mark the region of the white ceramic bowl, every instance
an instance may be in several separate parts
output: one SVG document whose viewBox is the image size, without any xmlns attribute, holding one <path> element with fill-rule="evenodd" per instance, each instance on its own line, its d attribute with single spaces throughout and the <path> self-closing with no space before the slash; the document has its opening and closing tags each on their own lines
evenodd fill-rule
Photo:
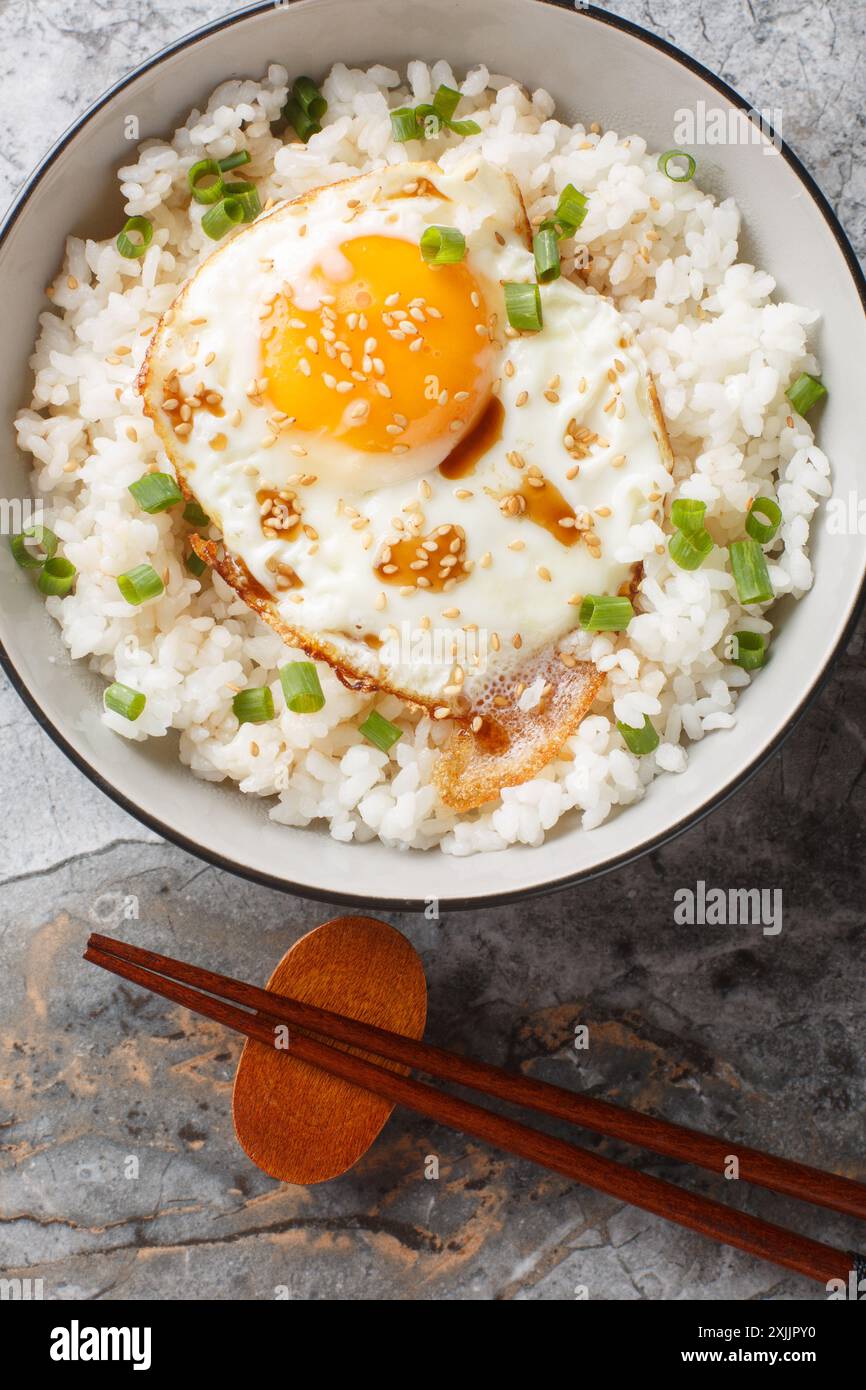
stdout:
<svg viewBox="0 0 866 1390">
<path fill-rule="evenodd" d="M 626 862 L 687 827 L 741 785 L 792 730 L 851 628 L 863 595 L 866 542 L 860 535 L 833 536 L 815 527 L 815 586 L 802 603 L 784 605 L 772 661 L 739 702 L 737 726 L 695 745 L 684 775 L 658 779 L 641 802 L 587 835 L 573 820 L 537 849 L 522 847 L 466 859 L 334 842 L 326 833 L 281 827 L 268 820 L 266 803 L 196 779 L 177 759 L 173 739 L 137 744 L 117 738 L 100 722 L 100 682 L 67 657 L 33 583 L 0 546 L 0 657 L 13 684 L 47 732 L 97 785 L 142 821 L 202 857 L 271 886 L 346 902 L 410 907 L 434 897 L 452 908 L 502 901 L 568 884 Z M 296 0 L 294 4 L 257 4 L 195 32 L 144 64 L 105 95 L 59 140 L 29 181 L 4 222 L 0 251 L 4 331 L 0 345 L 0 412 L 7 445 L 0 452 L 0 496 L 27 496 L 27 465 L 15 451 L 12 418 L 28 394 L 28 367 L 45 285 L 57 270 L 66 233 L 105 237 L 124 220 L 113 171 L 130 157 L 123 117 L 137 114 L 142 138 L 165 135 L 221 81 L 231 76 L 259 75 L 272 60 L 320 76 L 335 61 L 401 67 L 409 57 L 447 58 L 460 71 L 479 61 L 551 92 L 567 119 L 595 120 L 622 133 L 639 131 L 654 149 L 671 147 L 677 108 L 747 106 L 728 86 L 667 43 L 613 16 L 546 0 Z M 714 145 L 700 153 L 700 184 L 720 196 L 734 194 L 746 219 L 741 254 L 774 274 L 782 297 L 820 308 L 824 319 L 816 342 L 830 396 L 820 420 L 819 441 L 832 460 L 835 496 L 856 492 L 862 421 L 862 364 L 866 359 L 866 286 L 841 229 L 820 191 L 789 149 L 769 158 L 758 144 Z"/>
</svg>

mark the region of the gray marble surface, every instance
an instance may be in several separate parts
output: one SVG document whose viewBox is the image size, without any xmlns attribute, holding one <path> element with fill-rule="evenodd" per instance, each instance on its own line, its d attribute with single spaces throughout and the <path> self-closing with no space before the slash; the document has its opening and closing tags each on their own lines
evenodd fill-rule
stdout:
<svg viewBox="0 0 866 1390">
<path fill-rule="evenodd" d="M 0 1272 L 44 1278 L 45 1297 L 103 1299 L 273 1298 L 276 1287 L 311 1299 L 573 1299 L 584 1288 L 591 1299 L 806 1299 L 823 1297 L 822 1289 L 403 1114 L 395 1114 L 370 1154 L 345 1178 L 309 1190 L 278 1185 L 254 1168 L 234 1142 L 228 1100 L 238 1045 L 220 1030 L 82 966 L 79 953 L 97 916 L 112 930 L 110 894 L 138 899 L 139 920 L 116 923 L 121 935 L 251 979 L 261 979 L 295 938 L 330 915 L 327 908 L 255 887 L 204 865 L 143 829 L 84 780 L 40 730 L 11 690 L 0 688 L 0 1016 L 4 1061 L 0 1094 Z M 664 850 L 598 882 L 522 906 L 444 917 L 392 916 L 424 955 L 431 996 L 428 1038 L 571 1085 L 866 1179 L 863 1151 L 866 1037 L 862 870 L 866 759 L 862 630 L 783 751 L 729 804 Z M 814 4 L 799 0 L 622 0 L 612 8 L 689 50 L 762 108 L 783 107 L 786 136 L 819 180 L 861 253 L 866 245 L 861 72 L 866 9 L 859 0 Z M 0 199 L 9 199 L 48 144 L 102 90 L 154 50 L 224 9 L 223 0 L 119 0 L 71 7 L 56 0 L 3 0 L 0 10 Z M 673 893 L 699 879 L 726 887 L 755 884 L 784 891 L 784 927 L 776 937 L 749 927 L 684 927 L 673 922 Z M 646 1168 L 843 1246 L 863 1237 L 852 1224 L 705 1176 L 684 1176 L 672 1161 L 644 1159 Z M 590 1051 L 574 1051 L 574 1027 L 590 1025 Z M 439 1181 L 424 1181 L 427 1154 L 440 1157 Z M 597 1143 L 601 1152 L 632 1158 L 613 1143 Z M 128 1158 L 137 1160 L 138 1177 L 124 1176 Z"/>
</svg>

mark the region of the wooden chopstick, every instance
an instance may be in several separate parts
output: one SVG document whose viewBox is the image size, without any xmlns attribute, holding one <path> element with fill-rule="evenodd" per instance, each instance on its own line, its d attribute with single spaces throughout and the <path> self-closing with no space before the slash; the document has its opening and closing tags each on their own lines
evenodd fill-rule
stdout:
<svg viewBox="0 0 866 1390">
<path fill-rule="evenodd" d="M 739 1179 L 866 1221 L 866 1184 L 625 1108 L 407 1038 L 256 986 L 94 933 L 88 943 L 101 950 L 248 1007 L 264 1011 L 276 1019 L 399 1062 L 438 1079 L 450 1081 L 643 1148 L 724 1174 L 733 1155 L 739 1162 Z"/>
<path fill-rule="evenodd" d="M 367 1060 L 301 1033 L 290 1038 L 290 1055 L 414 1111 L 673 1222 L 824 1283 L 837 1278 L 846 1282 L 855 1262 L 853 1256 L 585 1150 L 408 1077 L 397 1075 Z M 272 1048 L 275 1041 L 271 1024 L 215 997 L 98 947 L 93 937 L 84 957 L 107 970 Z M 184 965 L 186 975 L 201 978 L 211 973 Z"/>
</svg>

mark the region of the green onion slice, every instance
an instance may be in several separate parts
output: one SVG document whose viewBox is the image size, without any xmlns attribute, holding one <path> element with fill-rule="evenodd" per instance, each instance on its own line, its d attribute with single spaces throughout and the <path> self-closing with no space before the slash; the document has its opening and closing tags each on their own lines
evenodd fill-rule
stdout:
<svg viewBox="0 0 866 1390">
<path fill-rule="evenodd" d="M 461 136 L 466 136 L 480 133 L 481 127 L 474 120 L 468 119 L 463 120 L 447 122 L 448 129 L 452 132 Z"/>
<path fill-rule="evenodd" d="M 45 563 L 55 555 L 58 544 L 58 537 L 48 528 L 40 525 L 36 525 L 25 529 L 19 534 L 11 536 L 9 543 L 12 554 L 17 564 L 24 569 L 41 569 Z"/>
<path fill-rule="evenodd" d="M 402 730 L 373 710 L 366 719 L 359 727 L 359 732 L 369 741 L 382 751 L 387 752 L 403 735 Z"/>
<path fill-rule="evenodd" d="M 827 389 L 821 380 L 807 373 L 802 373 L 785 393 L 794 410 L 803 416 L 822 398 L 828 394 Z"/>
<path fill-rule="evenodd" d="M 438 136 L 444 123 L 442 118 L 438 113 L 433 105 L 425 103 L 414 108 L 416 122 L 417 138 L 432 139 Z"/>
<path fill-rule="evenodd" d="M 317 712 L 324 706 L 325 700 L 317 670 L 313 662 L 293 661 L 280 668 L 279 672 L 281 683 L 287 706 L 293 713 L 306 714 Z"/>
<path fill-rule="evenodd" d="M 244 222 L 251 222 L 261 213 L 262 207 L 256 186 L 250 181 L 240 181 L 225 184 L 224 189 L 225 197 L 239 200 L 244 210 Z"/>
<path fill-rule="evenodd" d="M 761 496 L 754 499 L 746 517 L 745 528 L 748 535 L 763 545 L 769 542 L 775 537 L 782 519 L 781 509 L 774 500 Z"/>
<path fill-rule="evenodd" d="M 659 736 L 649 717 L 645 715 L 643 727 L 639 728 L 629 726 L 618 720 L 616 726 L 623 738 L 629 750 L 634 754 L 639 756 L 648 754 L 654 751 L 659 745 Z"/>
<path fill-rule="evenodd" d="M 560 277 L 560 258 L 556 232 L 552 227 L 545 225 L 533 236 L 533 249 L 535 261 L 537 278 L 540 283 L 548 283 Z"/>
<path fill-rule="evenodd" d="M 579 611 L 579 626 L 585 630 L 592 631 L 616 631 L 625 630 L 634 616 L 634 609 L 629 597 L 610 595 L 588 595 L 583 598 Z"/>
<path fill-rule="evenodd" d="M 418 122 L 415 110 L 409 107 L 401 107 L 390 112 L 392 136 L 395 141 L 402 143 L 419 138 Z"/>
<path fill-rule="evenodd" d="M 588 214 L 588 200 L 586 196 L 575 188 L 574 184 L 568 183 L 560 194 L 557 206 L 554 215 L 554 220 L 563 229 L 559 235 L 570 236 L 582 224 Z"/>
<path fill-rule="evenodd" d="M 521 331 L 539 331 L 543 325 L 540 291 L 537 284 L 520 282 L 507 282 L 503 285 L 507 316 L 511 327 Z"/>
<path fill-rule="evenodd" d="M 192 525 L 197 526 L 206 527 L 210 525 L 210 519 L 197 501 L 191 501 L 186 504 L 183 513 L 183 520 Z"/>
<path fill-rule="evenodd" d="M 450 123 L 456 109 L 461 99 L 461 93 L 443 84 L 438 87 L 433 99 L 433 109 L 444 123 Z"/>
<path fill-rule="evenodd" d="M 739 600 L 743 605 L 768 602 L 775 596 L 768 572 L 766 561 L 761 547 L 756 540 L 750 538 L 744 540 L 732 542 L 729 547 L 731 566 L 737 589 Z"/>
<path fill-rule="evenodd" d="M 159 513 L 183 501 L 183 495 L 174 477 L 165 473 L 146 474 L 127 488 L 144 512 L 151 514 Z"/>
<path fill-rule="evenodd" d="M 706 510 L 706 503 L 695 499 L 687 498 L 680 498 L 673 502 L 671 512 L 671 521 L 675 529 L 688 533 L 694 533 L 704 530 L 704 518 Z"/>
<path fill-rule="evenodd" d="M 248 150 L 241 150 L 217 162 L 219 169 L 223 174 L 252 161 L 251 156 Z"/>
<path fill-rule="evenodd" d="M 234 227 L 246 220 L 246 210 L 240 198 L 226 198 L 208 210 L 202 218 L 201 223 L 202 229 L 211 239 L 218 240 Z"/>
<path fill-rule="evenodd" d="M 205 561 L 194 551 L 190 551 L 185 559 L 185 565 L 189 573 L 198 578 L 202 576 L 208 567 Z"/>
<path fill-rule="evenodd" d="M 116 240 L 116 246 L 120 255 L 129 259 L 137 259 L 144 255 L 153 238 L 153 224 L 146 218 L 142 216 L 133 216 L 128 219 Z M 133 241 L 133 236 L 140 239 Z"/>
<path fill-rule="evenodd" d="M 282 112 L 287 121 L 292 125 L 298 137 L 304 144 L 308 143 L 312 136 L 321 131 L 321 126 L 318 121 L 312 118 L 294 98 L 290 97 L 283 108 Z"/>
<path fill-rule="evenodd" d="M 160 596 L 164 591 L 164 584 L 162 579 L 150 564 L 143 563 L 117 577 L 118 589 L 129 604 L 137 606 L 148 600 Z"/>
<path fill-rule="evenodd" d="M 46 561 L 37 580 L 40 591 L 48 595 L 65 596 L 71 591 L 77 573 L 76 568 L 69 560 L 59 556 L 54 556 Z"/>
<path fill-rule="evenodd" d="M 131 721 L 137 720 L 146 706 L 146 696 L 142 693 L 119 682 L 113 682 L 104 692 L 104 707 Z"/>
<path fill-rule="evenodd" d="M 464 259 L 466 252 L 466 244 L 463 234 L 457 229 L 453 227 L 435 225 L 426 227 L 420 239 L 420 248 L 423 259 L 430 265 L 441 265 L 457 263 Z"/>
<path fill-rule="evenodd" d="M 295 80 L 292 90 L 293 99 L 313 122 L 319 123 L 327 111 L 328 105 L 327 101 L 322 95 L 317 85 L 309 77 L 303 76 Z"/>
<path fill-rule="evenodd" d="M 252 687 L 237 693 L 234 697 L 232 703 L 233 711 L 241 725 L 247 722 L 254 723 L 263 723 L 274 719 L 275 713 L 273 697 L 270 687 L 263 687 Z"/>
<path fill-rule="evenodd" d="M 699 568 L 713 549 L 714 543 L 712 537 L 704 528 L 694 531 L 677 531 L 670 539 L 668 548 L 671 558 L 677 566 L 685 570 L 693 571 Z"/>
<path fill-rule="evenodd" d="M 695 159 L 688 153 L 680 150 L 672 149 L 659 156 L 658 163 L 659 170 L 673 182 L 688 182 L 693 178 L 697 167 Z M 682 173 L 671 172 L 669 166 L 670 160 L 686 160 L 687 167 L 686 172 Z"/>
<path fill-rule="evenodd" d="M 205 158 L 192 165 L 188 172 L 188 181 L 193 199 L 202 204 L 211 204 L 219 202 L 224 195 L 224 186 L 222 175 L 221 164 L 213 159 Z M 205 183 L 206 178 L 212 181 Z"/>
<path fill-rule="evenodd" d="M 763 634 L 747 631 L 739 631 L 733 634 L 736 645 L 736 654 L 731 658 L 734 663 L 746 670 L 756 669 L 764 665 L 766 658 L 766 640 Z"/>
</svg>

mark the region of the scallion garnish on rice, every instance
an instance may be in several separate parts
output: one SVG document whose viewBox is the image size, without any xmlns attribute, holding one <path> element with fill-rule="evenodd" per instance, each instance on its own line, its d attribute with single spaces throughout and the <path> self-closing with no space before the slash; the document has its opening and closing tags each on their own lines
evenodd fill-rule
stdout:
<svg viewBox="0 0 866 1390">
<path fill-rule="evenodd" d="M 327 111 L 328 105 L 315 83 L 308 77 L 299 77 L 293 84 L 292 93 L 282 110 L 283 117 L 291 124 L 300 140 L 306 144 L 313 135 L 321 131 L 321 120 Z"/>
<path fill-rule="evenodd" d="M 223 174 L 252 161 L 251 156 L 248 150 L 241 150 L 217 162 L 219 169 Z"/>
<path fill-rule="evenodd" d="M 206 527 L 210 525 L 210 519 L 197 501 L 190 501 L 185 505 L 183 513 L 183 520 L 191 525 L 195 526 Z"/>
<path fill-rule="evenodd" d="M 466 252 L 466 243 L 463 235 L 457 228 L 433 225 L 426 228 L 420 239 L 420 248 L 423 259 L 430 265 L 441 265 L 457 263 L 464 259 Z"/>
<path fill-rule="evenodd" d="M 392 138 L 401 144 L 413 139 L 432 138 L 439 134 L 443 126 L 455 134 L 462 136 L 480 133 L 481 128 L 478 123 L 470 119 L 455 121 L 452 117 L 461 98 L 460 93 L 442 83 L 434 94 L 433 103 L 423 103 L 416 107 L 401 107 L 390 112 Z"/>
<path fill-rule="evenodd" d="M 203 217 L 201 223 L 202 229 L 211 239 L 218 240 L 234 227 L 246 220 L 245 210 L 241 198 L 225 198 L 206 212 Z"/>
<path fill-rule="evenodd" d="M 159 513 L 183 501 L 183 495 L 174 477 L 165 473 L 150 473 L 144 475 L 135 482 L 129 485 L 128 490 L 142 509 L 149 514 Z"/>
<path fill-rule="evenodd" d="M 620 631 L 626 629 L 634 616 L 634 609 L 631 601 L 628 597 L 616 595 L 585 595 L 579 610 L 579 624 L 582 629 L 589 631 Z"/>
<path fill-rule="evenodd" d="M 293 661 L 280 668 L 279 673 L 286 704 L 290 711 L 297 714 L 315 713 L 324 707 L 325 699 L 321 686 L 317 669 L 313 662 Z"/>
<path fill-rule="evenodd" d="M 643 727 L 632 727 L 617 719 L 616 728 L 623 738 L 630 752 L 638 756 L 642 756 L 653 752 L 659 745 L 659 736 L 649 717 L 645 714 Z"/>
<path fill-rule="evenodd" d="M 543 325 L 543 321 L 540 292 L 537 284 L 528 282 L 506 282 L 503 287 L 507 317 L 510 325 L 519 331 L 539 331 Z"/>
<path fill-rule="evenodd" d="M 768 602 L 774 598 L 774 593 L 763 551 L 756 540 L 749 538 L 744 540 L 732 542 L 729 547 L 731 567 L 740 603 L 744 605 Z"/>
<path fill-rule="evenodd" d="M 383 752 L 387 753 L 390 749 L 402 736 L 402 731 L 395 725 L 373 710 L 359 727 L 359 731 L 366 739 Z"/>
<path fill-rule="evenodd" d="M 553 219 L 560 237 L 571 236 L 577 228 L 581 226 L 588 213 L 588 198 L 573 185 L 569 182 L 561 192 Z"/>
<path fill-rule="evenodd" d="M 202 204 L 213 204 L 219 202 L 224 195 L 224 185 L 220 163 L 207 157 L 192 165 L 187 174 L 188 182 L 193 199 Z"/>
<path fill-rule="evenodd" d="M 58 544 L 58 539 L 54 532 L 45 526 L 37 525 L 25 529 L 19 534 L 11 536 L 9 542 L 12 555 L 19 567 L 26 569 L 41 569 L 45 563 L 55 555 Z"/>
<path fill-rule="evenodd" d="M 127 602 L 134 606 L 138 606 L 144 602 L 159 596 L 164 592 L 164 584 L 161 577 L 149 563 L 143 563 L 117 577 L 117 584 L 121 594 Z"/>
<path fill-rule="evenodd" d="M 146 705 L 146 695 L 120 682 L 114 682 L 105 689 L 104 696 L 104 707 L 118 714 L 130 721 L 138 720 Z"/>
<path fill-rule="evenodd" d="M 244 212 L 243 221 L 252 222 L 261 212 L 262 208 L 258 192 L 255 185 L 249 181 L 240 181 L 225 184 L 224 193 L 226 198 L 237 199 L 242 205 Z"/>
<path fill-rule="evenodd" d="M 672 149 L 660 155 L 658 161 L 658 168 L 667 178 L 674 182 L 688 182 L 693 178 L 697 167 L 696 161 L 689 153 L 676 149 Z M 674 160 L 686 160 L 686 172 L 671 172 L 670 163 Z"/>
<path fill-rule="evenodd" d="M 704 529 L 704 518 L 706 510 L 706 503 L 696 499 L 686 498 L 679 498 L 673 502 L 671 510 L 671 521 L 675 529 L 690 533 L 697 532 Z"/>
<path fill-rule="evenodd" d="M 817 402 L 828 394 L 827 389 L 821 380 L 807 373 L 802 373 L 788 389 L 785 394 L 793 409 L 799 414 L 804 416 Z"/>
<path fill-rule="evenodd" d="M 677 530 L 671 538 L 668 547 L 670 557 L 679 568 L 690 571 L 698 569 L 713 549 L 714 543 L 712 537 L 702 526 L 700 529 L 691 531 Z"/>
<path fill-rule="evenodd" d="M 767 544 L 775 537 L 782 520 L 782 513 L 780 508 L 774 500 L 761 496 L 754 499 L 745 520 L 745 528 L 748 535 L 753 539 L 762 544 Z"/>
<path fill-rule="evenodd" d="M 423 131 L 419 129 L 419 125 L 415 109 L 408 107 L 401 107 L 390 112 L 390 119 L 393 140 L 403 144 L 410 140 L 422 138 Z"/>
<path fill-rule="evenodd" d="M 208 567 L 205 561 L 194 551 L 190 551 L 185 558 L 185 565 L 187 569 L 194 577 L 199 578 L 204 574 Z"/>
<path fill-rule="evenodd" d="M 735 653 L 731 658 L 734 663 L 746 670 L 756 669 L 764 665 L 766 658 L 766 638 L 761 634 L 744 630 L 733 634 L 734 640 L 736 644 Z"/>
<path fill-rule="evenodd" d="M 551 226 L 543 226 L 533 236 L 533 249 L 537 278 L 540 283 L 548 283 L 560 277 L 560 260 L 557 235 L 555 229 Z"/>
<path fill-rule="evenodd" d="M 241 724 L 248 722 L 253 723 L 261 723 L 271 721 L 275 716 L 273 696 L 269 686 L 252 687 L 235 694 L 232 703 L 233 712 Z"/>
<path fill-rule="evenodd" d="M 63 597 L 70 592 L 74 584 L 77 572 L 75 565 L 63 557 L 55 556 L 45 561 L 37 581 L 40 591 L 47 595 Z"/>
<path fill-rule="evenodd" d="M 150 220 L 142 216 L 133 216 L 128 219 L 116 240 L 116 246 L 120 255 L 128 259 L 137 259 L 144 255 L 153 238 L 153 225 Z"/>
</svg>

